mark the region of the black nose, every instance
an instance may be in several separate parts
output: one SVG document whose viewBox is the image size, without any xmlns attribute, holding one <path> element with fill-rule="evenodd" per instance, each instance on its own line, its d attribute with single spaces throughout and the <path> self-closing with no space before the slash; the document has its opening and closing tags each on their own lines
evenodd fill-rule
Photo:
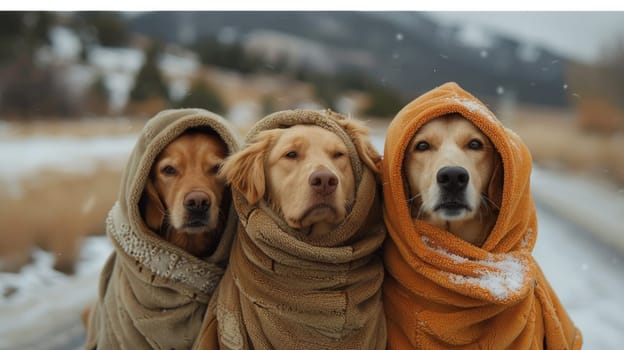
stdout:
<svg viewBox="0 0 624 350">
<path fill-rule="evenodd" d="M 442 189 L 449 192 L 456 192 L 466 189 L 469 179 L 469 174 L 465 168 L 456 166 L 451 167 L 444 167 L 439 170 L 436 177 L 437 182 Z"/>
<path fill-rule="evenodd" d="M 204 192 L 199 191 L 195 191 L 187 194 L 184 198 L 184 207 L 188 210 L 192 212 L 204 212 L 208 210 L 211 204 L 209 196 Z"/>
<path fill-rule="evenodd" d="M 328 170 L 319 170 L 312 173 L 309 178 L 309 184 L 315 191 L 321 195 L 329 195 L 335 191 L 339 181 L 336 175 L 332 172 Z"/>
</svg>

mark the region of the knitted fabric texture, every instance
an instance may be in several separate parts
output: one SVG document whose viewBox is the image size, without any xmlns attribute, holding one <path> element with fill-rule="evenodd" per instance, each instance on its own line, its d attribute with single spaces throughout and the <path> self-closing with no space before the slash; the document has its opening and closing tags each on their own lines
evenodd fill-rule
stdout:
<svg viewBox="0 0 624 350">
<path fill-rule="evenodd" d="M 388 344 L 390 349 L 543 349 L 580 349 L 582 341 L 581 335 L 568 316 L 531 254 L 537 237 L 536 213 L 530 190 L 531 157 L 528 150 L 519 137 L 501 124 L 485 105 L 454 83 L 447 83 L 421 96 L 404 107 L 393 120 L 387 132 L 382 172 L 385 207 L 383 215 L 390 235 L 384 246 L 384 259 L 387 272 L 383 287 L 384 303 L 388 325 Z M 476 125 L 492 142 L 502 159 L 503 175 L 503 190 L 499 214 L 494 227 L 482 247 L 475 246 L 443 230 L 411 217 L 403 177 L 404 155 L 414 134 L 428 121 L 449 113 L 458 113 Z"/>
<path fill-rule="evenodd" d="M 386 345 L 386 330 L 381 298 L 381 287 L 384 272 L 381 259 L 377 254 L 385 237 L 380 201 L 380 194 L 374 173 L 363 164 L 350 137 L 335 120 L 344 116 L 328 111 L 323 112 L 296 110 L 275 113 L 259 121 L 248 134 L 247 140 L 252 141 L 261 130 L 287 127 L 298 124 L 315 124 L 335 133 L 347 144 L 356 180 L 356 197 L 353 208 L 344 221 L 334 230 L 312 237 L 288 227 L 285 221 L 270 209 L 268 204 L 262 199 L 258 205 L 250 205 L 241 194 L 234 191 L 233 198 L 241 221 L 232 251 L 229 266 L 209 308 L 198 344 L 204 349 L 213 348 L 218 345 L 223 349 L 384 349 Z"/>
<path fill-rule="evenodd" d="M 201 109 L 164 110 L 147 122 L 138 139 L 123 173 L 119 198 L 107 217 L 107 235 L 113 243 L 114 249 L 100 275 L 98 298 L 91 312 L 88 324 L 86 349 L 178 349 L 191 348 L 199 331 L 206 307 L 225 270 L 238 221 L 233 206 L 229 210 L 228 221 L 215 252 L 209 257 L 201 259 L 194 256 L 162 239 L 149 229 L 140 214 L 139 203 L 153 163 L 160 152 L 171 142 L 185 131 L 192 128 L 209 128 L 216 132 L 225 143 L 229 153 L 237 152 L 239 143 L 236 134 L 221 117 Z"/>
</svg>

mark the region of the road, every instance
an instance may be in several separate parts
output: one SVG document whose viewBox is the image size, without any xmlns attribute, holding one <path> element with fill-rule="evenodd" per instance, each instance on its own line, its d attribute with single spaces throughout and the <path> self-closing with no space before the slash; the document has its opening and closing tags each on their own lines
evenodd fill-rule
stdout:
<svg viewBox="0 0 624 350">
<path fill-rule="evenodd" d="M 621 349 L 624 342 L 624 318 L 621 314 L 624 310 L 624 299 L 621 294 L 624 289 L 624 257 L 614 247 L 597 240 L 595 236 L 571 223 L 543 205 L 538 203 L 538 240 L 533 253 L 544 273 L 575 323 L 584 335 L 584 349 Z"/>
</svg>

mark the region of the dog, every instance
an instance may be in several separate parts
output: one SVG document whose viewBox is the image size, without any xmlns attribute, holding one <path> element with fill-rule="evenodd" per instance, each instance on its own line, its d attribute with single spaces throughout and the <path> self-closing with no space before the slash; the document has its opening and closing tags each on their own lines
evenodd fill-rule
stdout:
<svg viewBox="0 0 624 350">
<path fill-rule="evenodd" d="M 502 173 L 501 160 L 489 139 L 472 123 L 458 114 L 448 114 L 429 121 L 414 135 L 406 152 L 404 164 L 404 177 L 408 190 L 412 219 L 423 220 L 435 226 L 448 231 L 460 238 L 477 246 L 482 246 L 496 221 L 502 190 Z"/>
<path fill-rule="evenodd" d="M 319 126 L 301 124 L 287 128 L 262 131 L 250 146 L 228 158 L 223 164 L 221 172 L 234 189 L 242 193 L 250 204 L 255 204 L 265 196 L 272 209 L 281 215 L 290 227 L 312 234 L 333 229 L 341 223 L 349 212 L 355 197 L 354 175 L 346 145 L 337 135 Z M 366 138 L 368 132 L 364 126 L 352 120 L 344 120 L 339 122 L 354 138 L 356 147 L 364 163 L 372 169 L 379 169 L 379 157 Z"/>
<path fill-rule="evenodd" d="M 228 198 L 225 181 L 218 173 L 227 153 L 227 147 L 216 134 L 206 131 L 191 129 L 178 137 L 164 148 L 154 161 L 140 204 L 141 213 L 148 227 L 166 240 L 197 257 L 209 256 L 217 247 L 219 240 L 218 232 L 227 216 L 220 208 L 228 208 L 220 203 Z"/>
</svg>

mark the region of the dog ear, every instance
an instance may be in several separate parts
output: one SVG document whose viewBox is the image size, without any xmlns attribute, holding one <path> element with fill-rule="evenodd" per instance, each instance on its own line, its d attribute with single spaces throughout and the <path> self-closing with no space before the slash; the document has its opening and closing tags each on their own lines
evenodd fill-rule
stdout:
<svg viewBox="0 0 624 350">
<path fill-rule="evenodd" d="M 256 204 L 264 195 L 266 190 L 266 186 L 264 170 L 264 161 L 267 153 L 273 141 L 276 130 L 269 130 L 259 133 L 253 142 L 240 151 L 226 158 L 221 167 L 219 174 L 224 177 L 233 189 L 242 193 L 250 205 Z"/>
<path fill-rule="evenodd" d="M 377 174 L 381 173 L 381 157 L 370 141 L 370 129 L 360 121 L 349 119 L 337 119 L 336 121 L 344 128 L 351 139 L 353 140 L 360 157 L 365 164 L 367 166 Z"/>
<path fill-rule="evenodd" d="M 139 205 L 141 214 L 147 226 L 155 232 L 159 233 L 164 222 L 165 214 L 165 208 L 155 188 L 152 180 L 148 177 Z"/>
<path fill-rule="evenodd" d="M 495 204 L 499 209 L 502 203 L 503 181 L 504 178 L 503 173 L 504 172 L 503 167 L 502 159 L 498 152 L 495 152 L 493 170 L 492 175 L 489 182 L 487 192 L 487 196 L 490 201 Z"/>
</svg>

